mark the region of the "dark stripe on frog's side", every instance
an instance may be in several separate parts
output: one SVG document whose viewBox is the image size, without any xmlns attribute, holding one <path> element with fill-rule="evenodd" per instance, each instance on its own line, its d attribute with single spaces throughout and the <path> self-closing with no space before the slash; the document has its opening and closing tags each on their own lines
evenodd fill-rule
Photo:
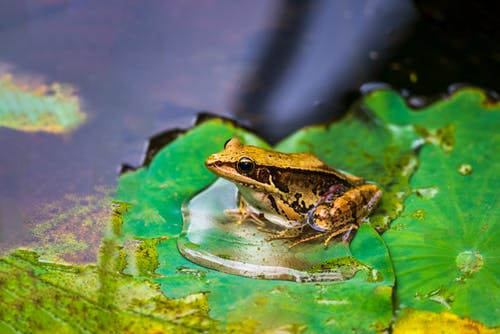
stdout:
<svg viewBox="0 0 500 334">
<path fill-rule="evenodd" d="M 288 193 L 289 189 L 286 182 L 287 178 L 282 176 L 281 169 L 264 166 L 257 166 L 253 172 L 246 175 L 249 177 L 257 181 L 262 184 L 270 185 L 271 183 L 283 193 Z"/>
<path fill-rule="evenodd" d="M 319 171 L 310 172 L 310 171 L 291 168 L 264 167 L 272 174 L 272 179 L 277 188 L 286 193 L 291 192 L 296 192 L 298 188 L 303 191 L 306 190 L 317 196 L 321 196 L 330 189 L 331 186 L 335 184 L 342 185 L 345 190 L 354 187 L 345 179 L 343 179 L 331 173 Z"/>
<path fill-rule="evenodd" d="M 312 203 L 306 204 L 306 203 L 302 198 L 302 194 L 296 194 L 294 195 L 295 201 L 288 203 L 295 211 L 304 214 L 314 207 L 314 203 Z"/>
</svg>

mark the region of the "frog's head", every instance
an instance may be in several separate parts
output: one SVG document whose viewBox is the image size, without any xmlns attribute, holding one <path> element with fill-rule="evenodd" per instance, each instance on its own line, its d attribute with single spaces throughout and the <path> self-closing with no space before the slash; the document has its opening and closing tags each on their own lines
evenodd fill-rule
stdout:
<svg viewBox="0 0 500 334">
<path fill-rule="evenodd" d="M 236 138 L 232 138 L 225 143 L 223 151 L 210 155 L 205 162 L 207 168 L 215 174 L 228 180 L 240 186 L 264 189 L 269 192 L 275 191 L 273 184 L 273 180 L 279 182 L 279 175 L 302 172 L 306 171 L 311 172 L 328 169 L 326 165 L 312 154 L 308 153 L 284 153 L 243 144 Z"/>
<path fill-rule="evenodd" d="M 249 186 L 256 186 L 258 182 L 256 181 L 257 175 L 256 167 L 260 156 L 264 150 L 256 147 L 242 144 L 237 138 L 232 138 L 225 143 L 223 151 L 210 155 L 205 162 L 206 167 L 215 174 L 219 176 L 227 179 L 232 182 L 242 184 Z"/>
</svg>

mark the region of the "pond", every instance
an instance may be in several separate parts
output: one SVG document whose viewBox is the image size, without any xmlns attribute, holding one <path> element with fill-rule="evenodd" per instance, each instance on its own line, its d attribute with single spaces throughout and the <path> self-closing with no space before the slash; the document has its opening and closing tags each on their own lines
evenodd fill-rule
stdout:
<svg viewBox="0 0 500 334">
<path fill-rule="evenodd" d="M 499 80 L 496 71 L 500 64 L 500 30 L 497 21 L 500 10 L 480 4 L 436 4 L 429 1 L 322 1 L 304 2 L 287 0 L 239 2 L 227 1 L 158 1 L 8 0 L 0 3 L 0 205 L 0 251 L 4 254 L 19 247 L 34 248 L 44 259 L 76 264 L 96 264 L 103 248 L 102 236 L 109 234 L 108 220 L 127 212 L 129 203 L 114 203 L 116 189 L 135 189 L 119 179 L 120 171 L 133 169 L 150 160 L 146 149 L 149 138 L 168 141 L 154 136 L 165 131 L 190 128 L 199 113 L 217 115 L 237 120 L 239 125 L 222 126 L 222 132 L 234 126 L 246 136 L 242 126 L 272 145 L 304 127 L 339 120 L 363 96 L 375 89 L 391 87 L 411 106 L 423 108 L 448 96 L 465 82 L 484 89 L 487 105 L 498 103 Z M 160 284 L 172 284 L 168 298 L 182 297 L 182 277 L 210 277 L 221 295 L 226 276 L 211 276 L 203 269 L 193 269 L 177 258 L 177 276 L 158 270 Z M 450 154 L 455 143 L 442 143 L 457 130 L 453 124 L 435 131 L 415 125 L 410 136 L 421 135 L 415 145 L 436 144 Z M 151 252 L 137 240 L 151 238 L 157 253 L 177 252 L 176 243 L 170 239 L 174 233 L 161 235 L 153 223 L 143 236 L 121 246 Z M 458 263 L 468 274 L 483 266 L 483 256 L 476 249 L 463 249 Z M 291 304 L 303 293 L 320 293 L 322 304 L 343 303 L 317 287 L 303 285 L 286 297 Z M 209 302 L 220 306 L 209 314 L 219 321 L 233 305 L 220 295 Z M 459 174 L 467 178 L 483 171 L 470 160 L 457 162 Z M 421 198 L 435 196 L 440 190 L 432 184 L 410 190 Z M 255 279 L 265 293 L 282 293 L 293 281 L 270 287 Z M 122 271 L 129 275 L 152 275 L 146 263 Z M 344 144 L 345 152 L 357 152 L 355 146 L 370 140 L 334 139 Z M 388 180 L 373 172 L 382 168 L 374 161 L 365 176 L 383 184 Z M 148 207 L 137 211 L 154 223 L 165 217 Z M 379 263 L 384 271 L 384 284 L 393 279 L 388 257 Z M 198 236 L 186 234 L 181 239 L 181 252 L 195 251 L 189 238 Z M 288 139 L 290 150 L 301 149 L 310 138 L 304 134 L 305 139 Z M 291 281 L 310 280 L 310 272 L 301 271 L 285 278 Z M 281 250 L 264 246 L 265 251 L 277 259 L 288 246 L 277 242 Z M 255 242 L 241 258 L 251 258 L 262 245 Z M 358 283 L 373 274 L 372 266 L 363 266 L 365 278 L 357 278 Z M 310 145 L 335 161 L 336 157 L 319 146 Z M 264 308 L 269 319 L 273 318 L 272 305 L 267 303 Z M 365 238 L 378 238 L 373 230 L 364 229 Z M 226 283 L 239 286 L 238 279 L 228 278 Z M 325 321 L 337 327 L 337 321 L 325 316 Z M 130 178 L 149 182 L 149 176 L 141 178 L 136 175 Z M 397 198 L 397 188 L 385 197 Z M 388 155 L 400 150 L 389 145 Z M 397 132 L 404 137 L 408 129 L 403 127 Z M 244 315 L 241 310 L 235 310 L 239 321 Z M 364 131 L 368 121 L 356 125 Z M 376 321 L 386 324 L 389 320 L 382 317 Z M 385 289 L 381 294 L 387 298 L 391 292 Z M 220 140 L 207 141 L 207 148 Z M 413 214 L 425 217 L 423 209 Z M 436 297 L 430 291 L 423 299 Z M 193 155 L 204 152 L 193 147 Z M 242 232 L 246 238 L 256 231 Z M 276 277 L 272 267 L 268 279 Z M 308 264 L 311 269 L 322 259 Z M 288 264 L 286 256 L 278 260 Z M 241 283 L 245 288 L 255 283 Z M 287 140 L 280 147 L 287 149 Z"/>
</svg>

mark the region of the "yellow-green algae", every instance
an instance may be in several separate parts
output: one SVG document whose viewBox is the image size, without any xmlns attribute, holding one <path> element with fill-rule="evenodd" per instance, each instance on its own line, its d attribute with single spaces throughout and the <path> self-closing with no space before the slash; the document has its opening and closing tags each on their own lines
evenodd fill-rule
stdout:
<svg viewBox="0 0 500 334">
<path fill-rule="evenodd" d="M 79 98 L 72 87 L 66 84 L 54 83 L 49 85 L 36 83 L 36 85 L 28 83 L 22 83 L 19 79 L 13 78 L 13 75 L 8 73 L 0 73 L 0 126 L 11 128 L 17 130 L 29 132 L 45 132 L 57 134 L 67 133 L 75 129 L 84 123 L 86 117 L 85 113 L 81 110 L 81 103 Z"/>
<path fill-rule="evenodd" d="M 147 281 L 140 281 L 128 276 L 117 273 L 112 267 L 80 266 L 68 266 L 39 262 L 36 253 L 20 250 L 0 259 L 0 328 L 3 333 L 79 333 L 83 332 L 98 333 L 174 333 L 218 332 L 221 328 L 216 322 L 208 317 L 208 307 L 206 295 L 202 292 L 191 294 L 179 299 L 167 299 L 159 290 L 157 285 Z"/>
<path fill-rule="evenodd" d="M 437 313 L 428 311 L 413 309 L 405 309 L 397 319 L 393 327 L 392 334 L 423 334 L 430 333 L 453 334 L 457 333 L 466 334 L 496 334 L 500 333 L 500 327 L 491 328 L 484 325 L 477 321 L 467 318 L 461 318 L 451 313 L 447 312 Z"/>
<path fill-rule="evenodd" d="M 37 208 L 35 214 L 28 219 L 28 225 L 29 233 L 25 240 L 20 240 L 16 246 L 28 247 L 36 251 L 44 261 L 63 261 L 71 263 L 95 263 L 98 258 L 99 249 L 103 233 L 110 225 L 110 221 L 115 223 L 114 215 L 118 215 L 120 211 L 112 201 L 114 190 L 103 186 L 97 186 L 92 193 L 81 194 L 77 193 L 70 193 L 65 195 L 60 199 L 40 204 Z M 120 209 L 126 211 L 126 204 Z"/>
</svg>

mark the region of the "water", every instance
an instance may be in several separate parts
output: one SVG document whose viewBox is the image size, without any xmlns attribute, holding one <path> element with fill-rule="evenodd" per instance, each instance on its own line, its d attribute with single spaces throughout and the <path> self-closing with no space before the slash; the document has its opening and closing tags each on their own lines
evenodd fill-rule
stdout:
<svg viewBox="0 0 500 334">
<path fill-rule="evenodd" d="M 201 2 L 176 0 L 164 2 L 58 0 L 54 1 L 0 1 L 0 73 L 8 72 L 21 80 L 66 83 L 75 87 L 89 121 L 70 134 L 27 133 L 0 127 L 0 241 L 7 242 L 23 238 L 23 229 L 42 206 L 68 194 L 93 195 L 97 186 L 113 189 L 116 185 L 117 171 L 122 162 L 139 165 L 147 138 L 164 129 L 190 126 L 193 116 L 200 111 L 208 111 L 247 120 L 270 141 L 274 141 L 305 125 L 333 119 L 345 111 L 361 85 L 369 81 L 385 81 L 398 89 L 426 91 L 429 87 L 443 91 L 457 79 L 495 89 L 495 71 L 479 71 L 482 62 L 469 62 L 463 52 L 457 52 L 454 33 L 431 30 L 428 21 L 423 20 L 411 1 L 316 1 L 311 4 L 300 4 L 293 1 L 263 1 L 242 2 L 222 1 Z M 480 53 L 482 48 L 493 55 L 499 46 L 487 44 L 488 39 L 480 36 L 481 45 L 473 47 Z M 415 53 L 429 55 L 424 64 L 415 60 Z M 485 58 L 486 64 L 499 63 L 493 58 Z M 446 64 L 458 66 L 447 67 L 440 65 L 446 55 Z M 439 51 L 434 54 L 428 41 Z M 449 68 L 457 69 L 451 77 Z M 436 88 L 435 82 L 445 83 Z"/>
</svg>

